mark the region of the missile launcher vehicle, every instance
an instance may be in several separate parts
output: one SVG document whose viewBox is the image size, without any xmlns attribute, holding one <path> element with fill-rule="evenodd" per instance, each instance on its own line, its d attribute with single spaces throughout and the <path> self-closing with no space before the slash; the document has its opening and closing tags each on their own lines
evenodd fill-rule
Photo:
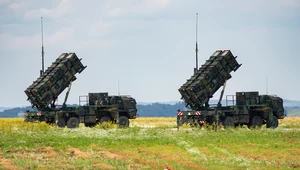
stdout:
<svg viewBox="0 0 300 170">
<path fill-rule="evenodd" d="M 249 127 L 260 127 L 265 123 L 267 128 L 277 128 L 278 124 L 278 119 L 283 119 L 285 115 L 284 114 L 283 101 L 280 97 L 268 95 L 259 95 L 258 91 L 244 92 L 236 92 L 236 95 L 226 95 L 226 106 L 222 106 L 222 100 L 227 81 L 232 77 L 231 72 L 237 70 L 241 66 L 233 55 L 230 50 L 216 50 L 211 56 L 199 69 L 195 69 L 194 74 L 191 78 L 178 89 L 188 109 L 183 111 L 178 110 L 177 115 L 177 123 L 178 127 L 183 124 L 200 125 L 198 126 L 209 125 L 217 125 L 222 124 L 225 128 L 246 125 Z M 217 90 L 223 86 L 217 105 L 210 105 L 209 101 L 213 96 Z"/>
<path fill-rule="evenodd" d="M 79 96 L 79 106 L 71 107 L 66 104 L 72 84 L 76 79 L 75 75 L 82 72 L 86 67 L 81 63 L 81 59 L 79 59 L 75 53 L 62 53 L 42 75 L 25 90 L 28 100 L 36 111 L 25 111 L 24 116 L 26 122 L 43 121 L 50 124 L 56 124 L 60 127 L 77 128 L 81 122 L 88 127 L 92 127 L 99 123 L 108 122 L 117 123 L 121 126 L 125 127 L 129 127 L 129 119 L 133 119 L 137 117 L 136 100 L 129 96 L 109 96 L 107 92 L 97 93 L 90 93 L 86 96 Z M 55 103 L 60 94 L 68 87 L 63 104 L 59 106 Z"/>
</svg>

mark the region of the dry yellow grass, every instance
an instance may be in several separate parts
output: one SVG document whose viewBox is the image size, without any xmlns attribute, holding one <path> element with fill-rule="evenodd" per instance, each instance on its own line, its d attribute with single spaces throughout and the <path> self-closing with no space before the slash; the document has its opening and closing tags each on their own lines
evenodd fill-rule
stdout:
<svg viewBox="0 0 300 170">
<path fill-rule="evenodd" d="M 5 132 L 9 132 L 13 130 L 23 129 L 24 130 L 48 130 L 52 128 L 54 128 L 54 126 L 51 126 L 47 124 L 44 122 L 24 122 L 24 119 L 22 118 L 0 118 L 0 131 Z"/>
<path fill-rule="evenodd" d="M 176 117 L 139 117 L 139 118 L 131 120 L 131 121 L 135 121 L 141 123 L 149 123 L 164 122 L 172 122 L 176 121 Z"/>
<path fill-rule="evenodd" d="M 285 122 L 283 123 L 287 122 L 291 122 L 300 123 L 300 117 L 287 117 L 281 120 L 279 121 L 281 122 Z"/>
<path fill-rule="evenodd" d="M 131 125 L 129 126 L 133 127 L 137 127 L 136 126 L 140 127 L 151 128 L 169 128 L 176 127 L 176 118 L 174 117 L 169 118 L 163 117 L 141 117 L 136 119 L 130 120 Z"/>
</svg>

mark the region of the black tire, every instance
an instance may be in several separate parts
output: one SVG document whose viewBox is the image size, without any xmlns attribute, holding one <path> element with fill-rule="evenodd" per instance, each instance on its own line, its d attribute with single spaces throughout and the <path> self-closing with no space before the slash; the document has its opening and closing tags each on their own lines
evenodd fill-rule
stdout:
<svg viewBox="0 0 300 170">
<path fill-rule="evenodd" d="M 101 124 L 104 122 L 111 122 L 112 120 L 107 116 L 105 116 L 101 118 L 99 122 Z"/>
<path fill-rule="evenodd" d="M 84 123 L 85 127 L 93 127 L 97 124 L 94 123 Z"/>
<path fill-rule="evenodd" d="M 273 115 L 272 120 L 269 120 L 268 118 L 266 126 L 268 128 L 273 128 L 274 129 L 278 127 L 278 119 L 275 115 L 274 117 Z"/>
<path fill-rule="evenodd" d="M 125 116 L 121 116 L 120 118 L 119 116 L 119 126 L 122 127 L 129 127 L 130 121 L 129 123 L 129 119 Z"/>
<path fill-rule="evenodd" d="M 65 119 L 61 118 L 60 118 L 57 123 L 57 126 L 61 128 L 64 128 L 66 124 L 65 123 Z"/>
<path fill-rule="evenodd" d="M 241 127 L 245 124 L 241 123 L 235 123 L 235 127 L 238 128 L 236 127 Z"/>
<path fill-rule="evenodd" d="M 79 119 L 75 117 L 73 117 L 69 118 L 69 120 L 67 122 L 67 127 L 70 128 L 78 128 L 79 126 Z"/>
<path fill-rule="evenodd" d="M 224 129 L 225 128 L 233 128 L 235 124 L 234 125 L 234 121 L 232 117 L 228 116 L 227 118 L 226 116 L 223 122 Z"/>
<path fill-rule="evenodd" d="M 250 128 L 261 128 L 261 127 L 263 123 L 263 121 L 261 117 L 257 116 L 253 116 L 250 123 Z"/>
</svg>

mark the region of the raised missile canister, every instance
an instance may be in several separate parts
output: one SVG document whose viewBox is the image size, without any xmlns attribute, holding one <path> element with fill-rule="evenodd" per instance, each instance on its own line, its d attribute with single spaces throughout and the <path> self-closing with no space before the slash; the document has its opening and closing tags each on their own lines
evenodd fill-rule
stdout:
<svg viewBox="0 0 300 170">
<path fill-rule="evenodd" d="M 224 85 L 225 81 L 231 78 L 230 72 L 235 71 L 242 65 L 236 61 L 236 57 L 234 57 L 230 50 L 216 50 L 211 56 L 194 74 L 189 80 L 178 89 L 182 96 L 182 98 L 186 103 L 189 106 L 193 109 L 197 109 L 204 106 L 219 88 Z"/>
<path fill-rule="evenodd" d="M 75 73 L 81 73 L 86 67 L 81 63 L 81 59 L 78 59 L 75 53 L 62 53 L 41 76 L 28 87 L 25 91 L 25 93 L 33 106 L 39 109 L 44 109 L 55 100 L 60 95 L 63 90 L 67 88 L 72 81 L 76 80 Z"/>
</svg>

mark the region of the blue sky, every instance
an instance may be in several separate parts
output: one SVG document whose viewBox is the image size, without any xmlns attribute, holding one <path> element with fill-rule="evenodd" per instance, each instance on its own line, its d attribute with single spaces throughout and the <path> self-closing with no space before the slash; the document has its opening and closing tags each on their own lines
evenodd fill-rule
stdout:
<svg viewBox="0 0 300 170">
<path fill-rule="evenodd" d="M 40 17 L 43 17 L 44 27 L 45 67 L 48 67 L 62 52 L 75 52 L 84 64 L 88 66 L 77 78 L 73 84 L 68 103 L 78 103 L 78 95 L 85 95 L 89 92 L 102 92 L 106 91 L 110 94 L 118 94 L 118 79 L 120 86 L 120 94 L 131 95 L 139 102 L 156 102 L 176 101 L 180 99 L 178 88 L 192 75 L 195 64 L 195 13 L 199 13 L 198 37 L 199 51 L 199 65 L 203 64 L 208 57 L 217 49 L 230 49 L 237 58 L 238 62 L 243 64 L 236 72 L 232 73 L 232 77 L 227 83 L 225 94 L 233 94 L 237 91 L 258 91 L 264 95 L 268 88 L 268 94 L 275 94 L 285 99 L 300 100 L 299 89 L 300 80 L 298 75 L 300 71 L 299 46 L 300 32 L 300 0 L 268 0 L 264 1 L 256 0 L 249 1 L 231 0 L 227 1 L 217 0 L 210 1 L 192 0 L 187 1 L 179 0 L 100 0 L 96 1 L 64 0 L 43 1 L 39 0 L 18 1 L 10 0 L 0 0 L 0 75 L 1 79 L 0 92 L 0 106 L 25 106 L 30 104 L 27 100 L 24 90 L 38 77 L 41 66 L 41 38 Z M 64 95 L 60 95 L 59 102 L 62 103 Z M 219 92 L 213 97 L 218 98 Z"/>
</svg>

